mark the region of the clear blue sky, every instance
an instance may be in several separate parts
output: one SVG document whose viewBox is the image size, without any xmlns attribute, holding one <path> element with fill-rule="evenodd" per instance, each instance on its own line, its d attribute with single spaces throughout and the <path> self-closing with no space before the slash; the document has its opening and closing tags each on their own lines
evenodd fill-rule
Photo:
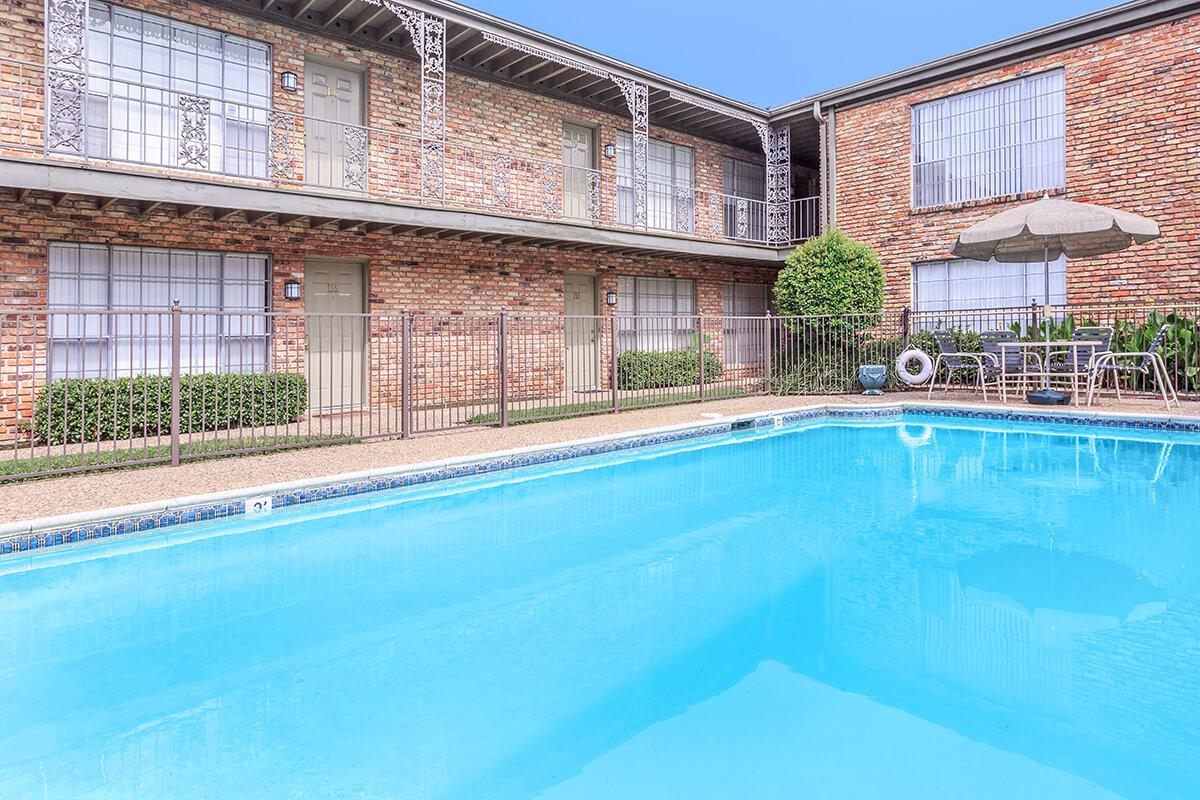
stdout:
<svg viewBox="0 0 1200 800">
<path fill-rule="evenodd" d="M 973 0 L 829 0 L 820 3 L 789 0 L 615 0 L 584 4 L 552 0 L 461 0 L 468 5 L 691 84 L 761 106 L 777 106 L 815 92 L 848 84 L 1112 5 L 1117 0 L 1003 0 L 988 2 Z"/>
</svg>

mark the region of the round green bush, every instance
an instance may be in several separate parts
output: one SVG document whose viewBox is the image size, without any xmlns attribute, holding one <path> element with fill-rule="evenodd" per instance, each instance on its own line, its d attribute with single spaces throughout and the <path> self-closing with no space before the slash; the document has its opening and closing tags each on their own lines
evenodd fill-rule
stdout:
<svg viewBox="0 0 1200 800">
<path fill-rule="evenodd" d="M 883 306 L 884 277 L 878 258 L 869 246 L 853 239 L 835 228 L 798 246 L 788 258 L 774 285 L 774 298 L 777 312 L 781 317 L 879 314 Z M 853 320 L 847 320 L 847 328 L 860 329 L 874 323 L 864 318 L 859 325 Z"/>
</svg>

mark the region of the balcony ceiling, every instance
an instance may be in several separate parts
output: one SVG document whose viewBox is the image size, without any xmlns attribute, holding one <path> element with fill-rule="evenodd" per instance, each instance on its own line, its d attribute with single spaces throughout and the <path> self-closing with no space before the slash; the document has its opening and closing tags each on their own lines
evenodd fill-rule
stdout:
<svg viewBox="0 0 1200 800">
<path fill-rule="evenodd" d="M 611 80 L 486 40 L 481 29 L 450 18 L 447 24 L 448 65 L 452 69 L 622 116 L 629 114 L 621 92 Z M 359 46 L 394 53 L 415 61 L 418 57 L 402 24 L 386 9 L 361 0 L 201 0 L 207 4 L 351 42 Z M 651 85 L 649 94 L 651 127 L 664 127 L 756 151 L 762 147 L 754 127 L 748 122 L 671 98 L 669 89 Z M 816 161 L 815 124 L 807 126 L 802 121 L 793 127 L 794 157 L 803 164 Z"/>
</svg>

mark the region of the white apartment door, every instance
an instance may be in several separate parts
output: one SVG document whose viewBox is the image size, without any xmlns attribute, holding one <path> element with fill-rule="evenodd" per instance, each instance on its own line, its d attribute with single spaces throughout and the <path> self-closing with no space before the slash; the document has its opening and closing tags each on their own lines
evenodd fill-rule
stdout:
<svg viewBox="0 0 1200 800">
<path fill-rule="evenodd" d="M 307 367 L 310 407 L 316 414 L 346 410 L 362 406 L 365 401 L 365 369 L 367 319 L 363 315 L 365 304 L 364 266 L 357 262 L 312 261 L 305 264 L 304 275 L 306 326 L 308 352 Z"/>
<path fill-rule="evenodd" d="M 591 219 L 588 198 L 588 187 L 590 171 L 594 169 L 594 155 L 593 130 L 587 127 L 564 122 L 562 140 L 564 173 L 563 177 L 564 215 L 570 218 L 581 219 Z"/>
<path fill-rule="evenodd" d="M 564 278 L 565 350 L 566 387 L 570 390 L 590 390 L 598 387 L 599 349 L 599 323 L 596 304 L 597 300 L 596 277 L 591 275 L 566 274 Z"/>
<path fill-rule="evenodd" d="M 320 63 L 305 62 L 305 98 L 306 182 L 320 186 L 339 189 L 366 190 L 368 134 L 364 128 L 364 109 L 361 73 Z"/>
</svg>

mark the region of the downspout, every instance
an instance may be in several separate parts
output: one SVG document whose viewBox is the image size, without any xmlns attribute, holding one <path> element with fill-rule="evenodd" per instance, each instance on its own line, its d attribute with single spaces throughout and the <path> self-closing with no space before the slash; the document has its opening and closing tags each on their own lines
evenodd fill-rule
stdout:
<svg viewBox="0 0 1200 800">
<path fill-rule="evenodd" d="M 836 116 L 834 109 L 830 109 L 827 116 L 822 114 L 820 100 L 814 100 L 812 112 L 819 129 L 819 147 L 820 225 L 822 234 L 828 229 L 836 226 Z"/>
<path fill-rule="evenodd" d="M 819 138 L 818 142 L 819 196 L 819 220 L 820 230 L 823 234 L 827 228 L 828 193 L 827 168 L 826 119 L 821 112 L 821 105 L 819 100 L 814 100 L 812 110 L 813 118 L 817 122 Z"/>
</svg>

